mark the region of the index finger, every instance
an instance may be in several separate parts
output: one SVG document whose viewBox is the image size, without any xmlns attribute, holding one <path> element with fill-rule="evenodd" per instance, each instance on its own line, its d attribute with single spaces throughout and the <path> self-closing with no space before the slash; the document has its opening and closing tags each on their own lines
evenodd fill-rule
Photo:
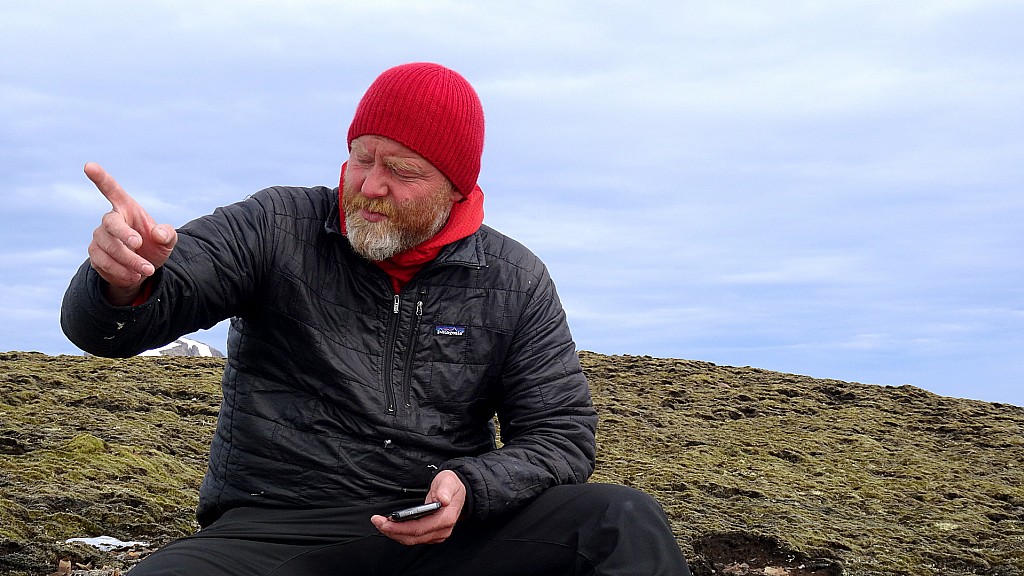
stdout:
<svg viewBox="0 0 1024 576">
<path fill-rule="evenodd" d="M 110 203 L 115 211 L 123 213 L 129 204 L 135 203 L 134 199 L 129 196 L 113 177 L 108 174 L 101 166 L 94 162 L 87 162 L 84 167 L 84 171 L 87 176 Z"/>
</svg>

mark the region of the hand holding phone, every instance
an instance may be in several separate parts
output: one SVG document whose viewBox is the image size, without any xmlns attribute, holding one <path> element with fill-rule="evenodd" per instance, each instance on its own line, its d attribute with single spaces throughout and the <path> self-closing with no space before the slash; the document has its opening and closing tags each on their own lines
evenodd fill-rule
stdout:
<svg viewBox="0 0 1024 576">
<path fill-rule="evenodd" d="M 402 522 L 419 518 L 433 513 L 441 508 L 441 502 L 433 502 L 429 503 L 391 512 L 385 516 L 393 522 Z"/>
<path fill-rule="evenodd" d="M 442 470 L 433 478 L 426 499 L 429 503 L 385 514 L 375 514 L 370 519 L 371 523 L 385 536 L 403 545 L 436 544 L 444 541 L 450 537 L 457 522 L 462 514 L 466 498 L 466 488 L 456 473 L 449 470 Z M 434 514 L 426 519 L 424 514 Z M 410 522 L 414 518 L 421 519 Z"/>
</svg>

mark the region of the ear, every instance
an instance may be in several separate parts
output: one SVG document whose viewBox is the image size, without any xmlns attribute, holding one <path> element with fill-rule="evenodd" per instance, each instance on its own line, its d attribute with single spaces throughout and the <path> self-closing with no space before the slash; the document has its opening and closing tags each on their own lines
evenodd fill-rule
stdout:
<svg viewBox="0 0 1024 576">
<path fill-rule="evenodd" d="M 460 202 L 466 198 L 459 191 L 452 187 L 449 193 L 449 197 L 451 202 L 455 203 Z"/>
</svg>

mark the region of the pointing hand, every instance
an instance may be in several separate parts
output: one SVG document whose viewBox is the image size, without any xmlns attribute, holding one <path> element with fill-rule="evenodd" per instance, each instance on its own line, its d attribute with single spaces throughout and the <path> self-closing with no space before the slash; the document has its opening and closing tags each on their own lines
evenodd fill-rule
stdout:
<svg viewBox="0 0 1024 576">
<path fill-rule="evenodd" d="M 103 216 L 100 226 L 95 229 L 88 251 L 91 265 L 109 285 L 105 295 L 110 303 L 116 305 L 128 305 L 134 300 L 144 280 L 152 275 L 167 260 L 177 241 L 177 234 L 173 227 L 167 224 L 157 225 L 144 209 L 98 164 L 89 162 L 84 167 L 85 173 L 112 205 L 112 211 Z"/>
</svg>

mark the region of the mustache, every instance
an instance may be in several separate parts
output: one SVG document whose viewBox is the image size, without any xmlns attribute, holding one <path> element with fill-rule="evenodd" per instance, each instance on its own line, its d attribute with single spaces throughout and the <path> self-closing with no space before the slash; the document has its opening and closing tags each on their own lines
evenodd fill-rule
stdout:
<svg viewBox="0 0 1024 576">
<path fill-rule="evenodd" d="M 365 210 L 381 214 L 389 218 L 394 218 L 396 209 L 393 204 L 387 200 L 382 198 L 366 198 L 358 194 L 346 195 L 344 202 L 346 211 L 350 211 Z"/>
</svg>

